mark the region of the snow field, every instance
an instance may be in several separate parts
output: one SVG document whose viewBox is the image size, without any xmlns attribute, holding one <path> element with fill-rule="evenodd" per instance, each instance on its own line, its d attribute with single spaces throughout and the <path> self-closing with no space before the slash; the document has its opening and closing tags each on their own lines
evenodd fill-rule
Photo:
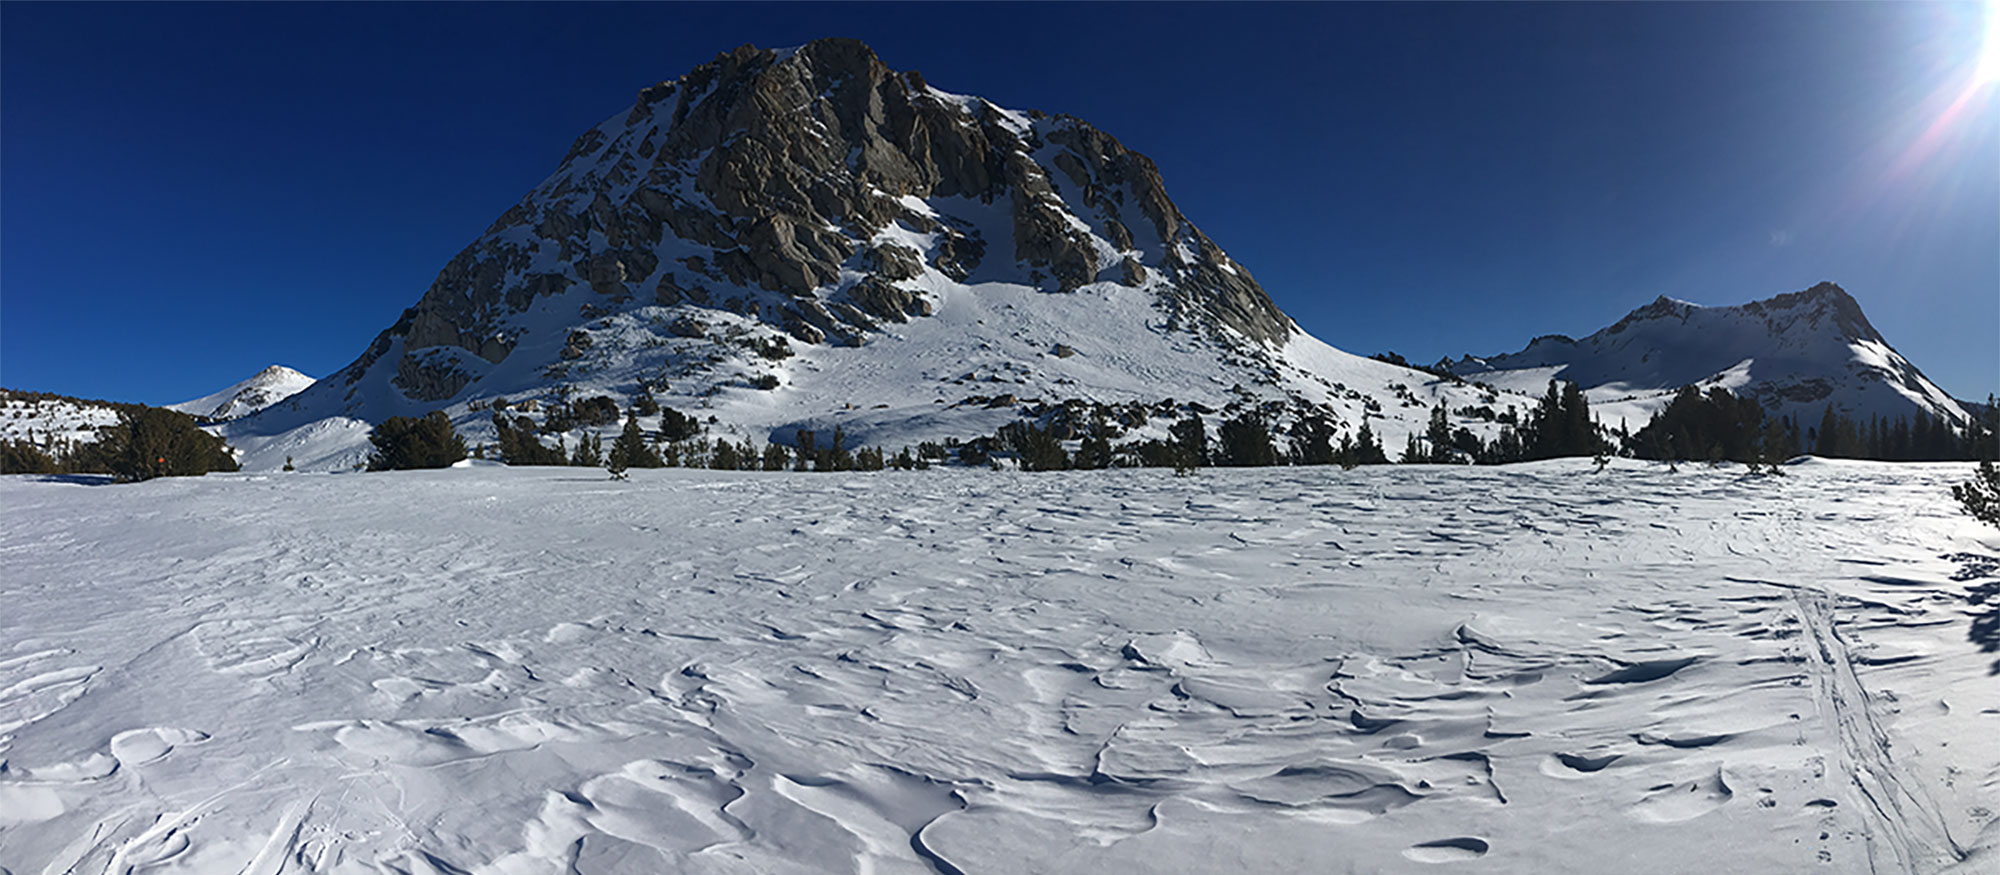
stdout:
<svg viewBox="0 0 2000 875">
<path fill-rule="evenodd" d="M 616 483 L 582 470 L 484 467 L 368 475 L 218 475 L 117 487 L 0 477 L 0 868 L 26 872 L 1386 872 L 1989 871 L 2000 836 L 2000 691 L 1966 629 L 1966 591 L 2000 541 L 1955 511 L 1943 494 L 1970 466 L 1805 462 L 1781 479 L 1620 461 L 1602 475 L 1576 460 L 1497 468 L 1213 469 L 1183 480 L 1159 471 L 834 475 L 648 470 Z"/>
</svg>

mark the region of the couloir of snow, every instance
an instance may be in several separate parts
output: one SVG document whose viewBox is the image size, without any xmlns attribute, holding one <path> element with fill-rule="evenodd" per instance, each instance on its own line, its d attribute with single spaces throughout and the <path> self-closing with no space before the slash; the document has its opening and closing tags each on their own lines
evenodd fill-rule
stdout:
<svg viewBox="0 0 2000 875">
<path fill-rule="evenodd" d="M 204 397 L 165 406 L 169 409 L 217 420 L 228 420 L 246 416 L 285 399 L 310 386 L 315 382 L 314 378 L 291 368 L 280 365 L 271 365 L 251 377 Z"/>
<path fill-rule="evenodd" d="M 621 483 L 578 469 L 465 468 L 381 474 L 222 475 L 103 487 L 86 478 L 0 477 L 0 867 L 29 872 L 1405 872 L 1990 872 L 2000 858 L 2000 689 L 1968 631 L 1969 587 L 1993 587 L 1999 537 L 1958 512 L 1944 493 L 1970 466 L 1803 461 L 1782 477 L 1745 478 L 1740 469 L 1568 461 L 1499 468 L 1213 469 L 1183 480 L 1152 469 L 1033 475 L 965 471 L 830 475 L 647 470 Z"/>
</svg>

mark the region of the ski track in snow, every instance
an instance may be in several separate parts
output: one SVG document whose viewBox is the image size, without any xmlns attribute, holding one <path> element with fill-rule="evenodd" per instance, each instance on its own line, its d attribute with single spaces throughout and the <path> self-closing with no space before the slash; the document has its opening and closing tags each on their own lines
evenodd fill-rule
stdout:
<svg viewBox="0 0 2000 875">
<path fill-rule="evenodd" d="M 1433 468 L 1212 470 L 1181 480 L 1157 471 L 832 475 L 643 471 L 620 483 L 572 469 L 468 469 L 371 475 L 215 476 L 115 487 L 0 477 L 0 872 L 428 873 L 1344 871 L 1933 873 L 1990 871 L 2000 857 L 2000 692 L 1965 632 L 1967 586 L 1952 556 L 2000 548 L 1942 495 L 1969 466 L 1810 462 L 1761 480 L 1722 470 L 1566 461 L 1492 469 Z"/>
</svg>

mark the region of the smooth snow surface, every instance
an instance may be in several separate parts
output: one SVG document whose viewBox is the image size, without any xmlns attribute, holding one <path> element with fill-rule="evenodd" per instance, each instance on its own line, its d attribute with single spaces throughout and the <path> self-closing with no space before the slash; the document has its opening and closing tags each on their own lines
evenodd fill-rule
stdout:
<svg viewBox="0 0 2000 875">
<path fill-rule="evenodd" d="M 578 469 L 471 468 L 387 474 L 216 475 L 111 487 L 16 476 L 0 482 L 0 865 L 12 873 L 115 872 L 663 873 L 668 872 L 1993 872 L 2000 863 L 2000 687 L 1967 631 L 1967 588 L 1991 584 L 2000 539 L 1956 512 L 1943 493 L 1969 466 L 1804 462 L 1779 479 L 1620 462 L 1603 475 L 1568 461 L 1514 467 L 1212 470 L 1185 480 L 1141 469 L 1036 476 L 957 471 L 849 476 L 656 470 L 617 483 Z"/>
</svg>

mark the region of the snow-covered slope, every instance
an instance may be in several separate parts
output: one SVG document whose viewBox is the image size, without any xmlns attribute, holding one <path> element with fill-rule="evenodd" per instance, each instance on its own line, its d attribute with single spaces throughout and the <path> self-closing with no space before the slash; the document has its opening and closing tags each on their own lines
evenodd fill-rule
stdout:
<svg viewBox="0 0 2000 875">
<path fill-rule="evenodd" d="M 1614 424 L 1623 418 L 1635 429 L 1666 404 L 1681 386 L 1719 387 L 1758 398 L 1771 415 L 1788 416 L 1809 427 L 1828 406 L 1862 422 L 1875 415 L 1890 420 L 1923 414 L 1955 423 L 1967 422 L 1965 410 L 1887 343 L 1868 321 L 1857 302 L 1836 284 L 1822 283 L 1809 289 L 1737 306 L 1707 307 L 1662 297 L 1580 341 L 1557 335 L 1539 337 L 1518 353 L 1448 362 L 1453 373 L 1505 389 L 1540 392 L 1550 378 L 1579 383 L 1602 420 Z"/>
<path fill-rule="evenodd" d="M 0 489 L 0 865 L 15 873 L 893 873 L 1411 872 L 1551 873 L 1993 873 L 2000 858 L 2000 692 L 1967 619 L 1991 624 L 1997 607 L 1968 603 L 1968 590 L 1994 587 L 1994 536 L 1940 498 L 1971 466 L 1805 462 L 1780 479 L 1616 461 L 1603 475 L 1568 459 L 1500 468 L 1237 469 L 1178 479 L 1161 470 L 843 475 L 639 471 L 625 484 L 571 469 L 474 468 L 372 475 L 215 475 L 100 488 L 4 476 Z"/>
<path fill-rule="evenodd" d="M 108 402 L 86 400 L 35 392 L 0 389 L 0 440 L 25 440 L 47 447 L 65 444 L 93 443 L 98 440 L 97 430 L 118 422 L 118 407 Z"/>
<path fill-rule="evenodd" d="M 211 420 L 229 420 L 248 415 L 291 396 L 311 385 L 315 379 L 294 369 L 278 365 L 271 365 L 249 378 L 212 394 L 197 399 L 164 406 L 168 408 Z"/>
<path fill-rule="evenodd" d="M 634 105 L 582 135 L 555 172 L 444 268 L 429 291 L 352 364 L 288 400 L 226 429 L 251 469 L 276 467 L 284 453 L 313 468 L 341 467 L 360 457 L 359 429 L 325 427 L 445 409 L 474 442 L 490 437 L 488 403 L 608 395 L 624 404 L 648 388 L 663 404 L 715 420 L 720 433 L 790 443 L 797 428 L 844 428 L 862 442 L 893 446 L 946 437 L 970 438 L 1059 402 L 1199 404 L 1220 414 L 1269 405 L 1278 426 L 1311 409 L 1355 430 L 1366 415 L 1390 447 L 1423 424 L 1428 404 L 1525 403 L 1337 352 L 1298 330 L 1249 275 L 1175 208 L 1153 163 L 1080 119 L 1013 110 L 932 87 L 917 74 L 894 72 L 854 40 L 820 40 L 795 50 L 736 49 L 676 80 L 645 88 Z"/>
</svg>

